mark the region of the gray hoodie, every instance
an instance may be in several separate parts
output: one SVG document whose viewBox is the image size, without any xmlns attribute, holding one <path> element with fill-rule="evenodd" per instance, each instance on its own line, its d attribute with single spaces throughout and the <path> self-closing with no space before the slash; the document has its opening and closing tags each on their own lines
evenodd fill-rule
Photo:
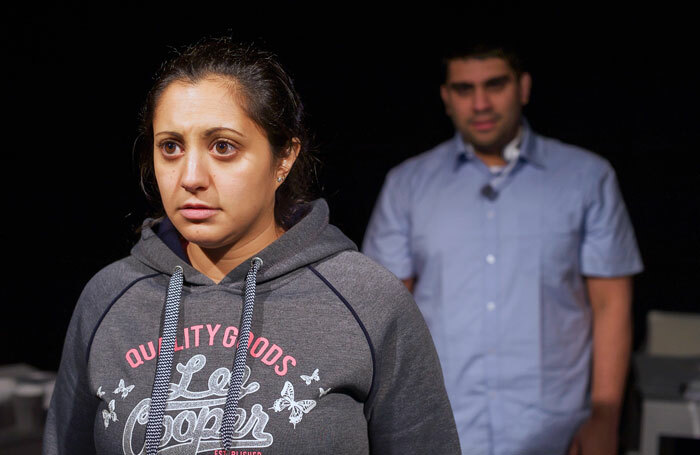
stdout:
<svg viewBox="0 0 700 455">
<path fill-rule="evenodd" d="M 328 221 L 328 207 L 322 199 L 307 205 L 304 216 L 280 238 L 256 255 L 264 261 L 257 275 L 255 304 L 230 455 L 424 453 L 458 454 L 461 450 L 435 349 L 423 319 L 410 294 L 390 272 L 356 251 L 355 245 Z M 234 269 L 218 285 L 190 266 L 167 221 L 145 229 L 130 256 L 106 267 L 90 280 L 79 299 L 68 330 L 44 437 L 44 454 L 145 454 L 145 433 L 163 325 L 165 296 L 170 277 L 178 265 L 184 273 L 173 360 L 158 452 L 165 454 L 217 453 L 222 447 L 220 432 L 241 315 L 248 261 Z"/>
</svg>

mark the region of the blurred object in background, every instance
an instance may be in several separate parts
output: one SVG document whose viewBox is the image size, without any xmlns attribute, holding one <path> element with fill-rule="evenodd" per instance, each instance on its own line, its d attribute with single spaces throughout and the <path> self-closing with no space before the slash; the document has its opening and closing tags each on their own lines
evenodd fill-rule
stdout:
<svg viewBox="0 0 700 455">
<path fill-rule="evenodd" d="M 55 381 L 56 373 L 42 371 L 25 364 L 0 365 L 0 453 L 7 455 L 20 454 L 27 455 L 40 454 L 43 428 Z"/>
<path fill-rule="evenodd" d="M 648 327 L 646 353 L 653 356 L 696 356 L 700 357 L 700 313 L 687 313 L 656 311 L 649 311 L 648 316 Z"/>
<path fill-rule="evenodd" d="M 700 445 L 700 314 L 652 311 L 648 315 L 648 321 L 646 350 L 636 356 L 635 362 L 637 381 L 637 385 L 641 393 L 643 405 L 642 410 L 641 455 L 658 455 L 660 447 L 663 453 L 700 453 L 697 449 Z M 682 439 L 684 444 L 676 444 L 668 439 Z M 664 443 L 662 448 L 660 443 L 663 438 Z"/>
</svg>

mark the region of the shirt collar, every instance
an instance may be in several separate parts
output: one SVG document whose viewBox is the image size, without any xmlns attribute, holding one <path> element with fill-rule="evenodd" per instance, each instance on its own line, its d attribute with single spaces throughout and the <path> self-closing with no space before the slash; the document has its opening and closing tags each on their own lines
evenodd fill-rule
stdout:
<svg viewBox="0 0 700 455">
<path fill-rule="evenodd" d="M 542 154 L 535 142 L 535 136 L 527 120 L 523 117 L 520 135 L 520 144 L 518 158 L 523 161 L 531 163 L 538 167 L 544 168 L 545 166 Z M 456 131 L 453 141 L 453 147 L 456 159 L 455 170 L 459 168 L 462 164 L 473 161 L 476 157 L 472 146 L 468 143 L 464 142 L 462 135 Z"/>
</svg>

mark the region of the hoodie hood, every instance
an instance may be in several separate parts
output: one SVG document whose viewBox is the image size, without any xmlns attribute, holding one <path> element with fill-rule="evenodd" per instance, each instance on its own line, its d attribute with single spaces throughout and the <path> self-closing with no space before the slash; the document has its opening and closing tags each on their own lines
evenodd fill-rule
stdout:
<svg viewBox="0 0 700 455">
<path fill-rule="evenodd" d="M 329 209 L 325 199 L 318 200 L 298 206 L 297 211 L 299 221 L 274 242 L 255 255 L 263 260 L 263 265 L 257 275 L 258 284 L 269 282 L 346 250 L 357 251 L 357 246 L 337 228 L 329 224 Z M 213 281 L 183 260 L 183 251 L 177 251 L 177 242 L 164 242 L 167 233 L 157 229 L 171 223 L 167 219 L 155 224 L 151 218 L 144 222 L 141 238 L 131 251 L 132 255 L 147 266 L 159 272 L 171 275 L 177 265 L 183 268 L 185 283 L 192 285 L 214 285 Z M 243 291 L 246 275 L 250 266 L 250 261 L 246 260 L 230 272 L 219 284 L 229 286 L 234 289 Z"/>
</svg>

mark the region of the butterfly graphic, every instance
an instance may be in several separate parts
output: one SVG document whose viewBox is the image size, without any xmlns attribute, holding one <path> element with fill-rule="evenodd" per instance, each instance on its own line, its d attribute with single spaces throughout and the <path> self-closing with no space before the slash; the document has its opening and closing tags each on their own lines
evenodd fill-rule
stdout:
<svg viewBox="0 0 700 455">
<path fill-rule="evenodd" d="M 320 379 L 318 373 L 319 373 L 319 369 L 315 369 L 313 373 L 309 376 L 305 375 L 300 376 L 302 380 L 304 380 L 307 386 L 311 384 L 312 380 L 319 381 Z"/>
<path fill-rule="evenodd" d="M 113 393 L 117 394 L 121 393 L 121 398 L 126 398 L 129 393 L 130 392 L 134 389 L 134 385 L 129 385 L 131 386 L 126 387 L 123 379 L 120 379 L 119 386 L 115 389 Z"/>
<path fill-rule="evenodd" d="M 319 394 L 318 398 L 321 398 L 327 394 L 332 389 L 330 388 L 324 390 L 323 388 L 319 388 Z"/>
<path fill-rule="evenodd" d="M 101 398 L 107 392 L 102 391 L 102 386 L 100 386 L 97 391 L 97 397 Z"/>
<path fill-rule="evenodd" d="M 270 409 L 274 409 L 276 413 L 287 409 L 291 411 L 289 422 L 293 424 L 294 428 L 302 420 L 303 414 L 305 414 L 312 410 L 316 405 L 316 401 L 312 400 L 305 400 L 295 401 L 294 396 L 294 387 L 289 381 L 285 381 L 285 383 L 281 393 L 282 398 L 276 400 Z"/>
<path fill-rule="evenodd" d="M 108 410 L 103 410 L 102 413 L 105 428 L 108 428 L 110 420 L 117 421 L 117 416 L 115 410 L 115 400 L 111 400 L 108 405 L 109 412 Z"/>
</svg>

